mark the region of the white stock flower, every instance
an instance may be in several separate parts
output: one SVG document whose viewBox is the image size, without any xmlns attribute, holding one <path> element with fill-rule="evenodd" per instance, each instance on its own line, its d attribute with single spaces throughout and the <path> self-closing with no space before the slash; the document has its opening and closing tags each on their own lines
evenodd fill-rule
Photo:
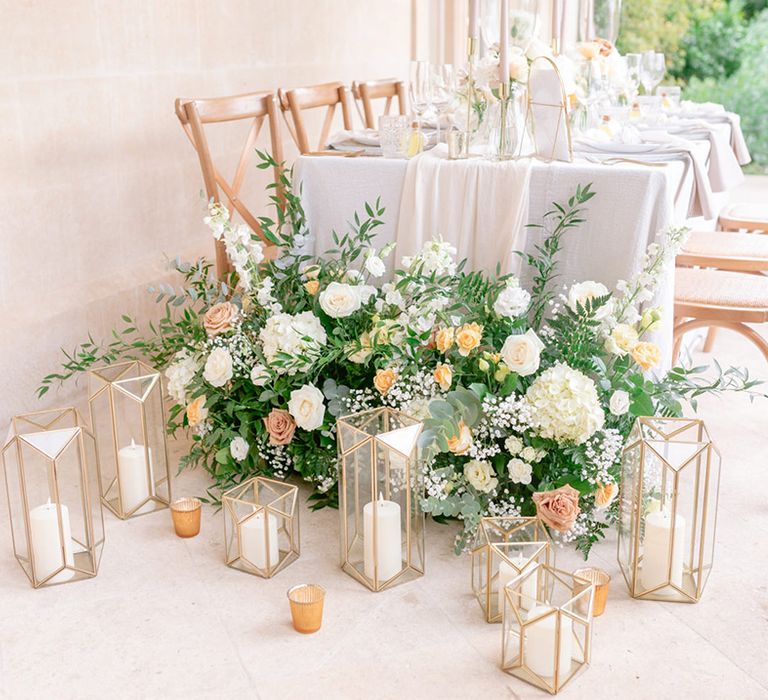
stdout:
<svg viewBox="0 0 768 700">
<path fill-rule="evenodd" d="M 279 354 L 284 353 L 294 359 L 300 355 L 314 357 L 327 342 L 327 335 L 320 321 L 310 310 L 296 315 L 281 313 L 275 314 L 269 318 L 259 334 L 259 338 L 262 343 L 264 356 L 268 364 L 274 366 L 278 373 L 294 372 L 305 367 L 303 363 L 291 363 L 287 368 Z"/>
<path fill-rule="evenodd" d="M 426 243 L 425 243 L 420 253 L 410 261 L 411 265 L 421 265 L 421 274 L 425 276 L 438 275 L 453 275 L 456 270 L 455 256 L 457 252 L 455 247 L 439 238 L 436 238 Z M 406 258 L 403 258 L 403 265 L 405 266 Z"/>
<path fill-rule="evenodd" d="M 616 390 L 611 396 L 609 402 L 609 408 L 612 414 L 616 416 L 621 416 L 627 413 L 629 409 L 630 401 L 628 393 L 623 390 Z"/>
<path fill-rule="evenodd" d="M 521 452 L 523 448 L 523 443 L 521 439 L 516 436 L 510 436 L 506 438 L 504 445 L 506 450 L 509 454 L 514 456 Z"/>
<path fill-rule="evenodd" d="M 507 469 L 509 476 L 513 483 L 525 484 L 526 485 L 531 483 L 532 477 L 532 466 L 519 458 L 512 458 L 507 465 Z"/>
<path fill-rule="evenodd" d="M 545 345 L 531 328 L 525 334 L 508 336 L 503 345 L 500 352 L 502 359 L 510 371 L 522 376 L 528 376 L 536 372 L 540 365 L 540 354 Z"/>
<path fill-rule="evenodd" d="M 492 466 L 489 462 L 472 459 L 464 466 L 464 475 L 471 486 L 480 492 L 489 492 L 496 488 L 498 484 L 498 480 L 493 474 Z"/>
<path fill-rule="evenodd" d="M 233 363 L 232 356 L 226 348 L 216 347 L 209 355 L 204 366 L 203 377 L 211 386 L 218 387 L 224 386 L 233 376 Z"/>
<path fill-rule="evenodd" d="M 386 283 L 382 286 L 382 290 L 386 304 L 392 305 L 398 307 L 401 311 L 405 310 L 405 301 L 401 293 L 393 283 Z"/>
<path fill-rule="evenodd" d="M 250 374 L 250 378 L 253 384 L 258 387 L 263 387 L 269 382 L 271 375 L 265 366 L 259 363 L 253 366 Z"/>
<path fill-rule="evenodd" d="M 589 377 L 563 363 L 558 362 L 538 376 L 527 390 L 526 397 L 533 410 L 532 423 L 535 432 L 545 438 L 553 439 L 561 444 L 574 443 L 580 445 L 604 425 L 604 414 L 600 405 L 595 384 Z"/>
<path fill-rule="evenodd" d="M 367 255 L 365 262 L 365 268 L 373 278 L 378 278 L 384 275 L 386 269 L 383 260 L 376 255 L 374 250 Z"/>
<path fill-rule="evenodd" d="M 324 398 L 322 392 L 312 384 L 306 384 L 299 389 L 291 391 L 288 407 L 289 412 L 294 419 L 298 427 L 310 431 L 321 427 L 324 419 L 325 411 Z"/>
<path fill-rule="evenodd" d="M 577 312 L 577 305 L 584 307 L 588 301 L 598 297 L 603 297 L 608 295 L 609 291 L 606 286 L 601 283 L 592 281 L 584 281 L 586 282 L 576 283 L 571 286 L 568 292 L 568 305 L 572 311 Z M 610 314 L 611 310 L 611 305 L 610 300 L 597 309 L 594 314 L 594 318 L 599 320 L 604 318 Z"/>
<path fill-rule="evenodd" d="M 186 404 L 186 389 L 189 385 L 199 369 L 199 365 L 196 359 L 189 355 L 187 351 L 180 351 L 175 354 L 173 363 L 169 365 L 165 372 L 167 380 L 167 389 L 168 393 L 174 400 L 177 404 Z"/>
<path fill-rule="evenodd" d="M 507 283 L 507 287 L 500 292 L 493 306 L 494 311 L 499 317 L 516 318 L 523 314 L 528 309 L 531 299 L 530 294 L 524 289 L 520 287 L 519 282 L 516 278 L 511 278 Z"/>
<path fill-rule="evenodd" d="M 250 447 L 248 442 L 240 436 L 236 436 L 230 443 L 230 455 L 237 461 L 242 461 L 247 457 Z"/>
</svg>

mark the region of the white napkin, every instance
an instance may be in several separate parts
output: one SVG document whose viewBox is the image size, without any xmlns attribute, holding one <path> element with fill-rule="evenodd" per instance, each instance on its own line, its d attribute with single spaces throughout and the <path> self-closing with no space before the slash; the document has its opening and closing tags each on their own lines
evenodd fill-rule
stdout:
<svg viewBox="0 0 768 700">
<path fill-rule="evenodd" d="M 366 155 L 381 155 L 381 149 L 380 142 L 377 130 L 369 129 L 363 130 L 342 130 L 334 134 L 329 141 L 329 147 L 334 150 L 345 151 L 350 151 L 363 150 Z"/>
<path fill-rule="evenodd" d="M 731 127 L 731 146 L 740 165 L 745 165 L 752 161 L 740 124 L 740 116 L 735 113 L 726 111 L 722 105 L 711 103 L 696 103 L 688 101 L 682 101 L 680 116 L 698 118 L 706 121 L 727 122 Z"/>
<path fill-rule="evenodd" d="M 479 158 L 447 160 L 447 147 L 441 144 L 409 161 L 403 187 L 396 238 L 398 261 L 404 256 L 417 254 L 426 242 L 439 235 L 456 247 L 459 259 L 467 258 L 469 269 L 483 269 L 494 275 L 498 262 L 502 273 L 518 273 L 521 268 L 521 259 L 512 251 L 525 249 L 525 226 L 527 222 L 531 160 L 527 159 L 493 162 Z"/>
</svg>

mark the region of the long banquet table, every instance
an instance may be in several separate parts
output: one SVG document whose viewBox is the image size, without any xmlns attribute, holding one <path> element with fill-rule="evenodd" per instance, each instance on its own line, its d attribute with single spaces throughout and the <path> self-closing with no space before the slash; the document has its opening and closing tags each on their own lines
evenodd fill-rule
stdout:
<svg viewBox="0 0 768 700">
<path fill-rule="evenodd" d="M 661 228 L 673 223 L 682 223 L 688 216 L 694 180 L 692 170 L 683 160 L 670 160 L 664 168 L 626 163 L 607 165 L 577 159 L 573 162 L 533 162 L 529 190 L 529 223 L 540 223 L 553 202 L 565 202 L 574 192 L 577 185 L 591 183 L 596 195 L 586 206 L 586 222 L 565 236 L 560 261 L 560 282 L 567 284 L 588 279 L 602 282 L 612 289 L 619 279 L 627 279 L 640 270 L 645 250 Z M 301 156 L 296 163 L 296 180 L 301 183 L 303 203 L 316 255 L 332 248 L 332 231 L 345 232 L 355 211 L 363 212 L 363 205 L 380 197 L 386 211 L 375 241 L 377 248 L 396 240 L 396 229 L 408 161 L 373 157 Z M 668 362 L 671 357 L 671 336 L 673 316 L 673 276 L 671 270 L 653 302 L 664 308 L 663 329 L 658 338 Z M 534 228 L 527 236 L 526 249 L 531 251 L 540 238 Z M 709 153 L 709 141 L 696 142 L 705 161 Z"/>
</svg>

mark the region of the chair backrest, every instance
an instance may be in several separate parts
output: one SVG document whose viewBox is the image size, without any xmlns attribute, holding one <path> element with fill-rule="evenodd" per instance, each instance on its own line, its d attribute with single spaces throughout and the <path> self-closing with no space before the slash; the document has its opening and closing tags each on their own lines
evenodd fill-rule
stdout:
<svg viewBox="0 0 768 700">
<path fill-rule="evenodd" d="M 250 161 L 255 152 L 255 145 L 266 118 L 270 135 L 271 155 L 278 165 L 275 169 L 274 178 L 280 195 L 280 164 L 283 159 L 276 93 L 272 92 L 259 92 L 219 98 L 191 99 L 178 98 L 175 103 L 175 111 L 185 132 L 198 154 L 207 196 L 215 201 L 227 205 L 233 218 L 237 212 L 248 226 L 266 242 L 257 219 L 240 199 L 240 193 Z M 231 181 L 227 180 L 214 164 L 204 128 L 204 124 L 253 120 Z M 216 270 L 221 278 L 231 270 L 223 242 L 216 241 Z M 225 202 L 221 198 L 220 191 L 224 196 Z"/>
<path fill-rule="evenodd" d="M 352 92 L 355 100 L 362 105 L 363 113 L 363 120 L 367 128 L 377 129 L 377 121 L 374 113 L 372 101 L 378 99 L 386 99 L 382 114 L 389 115 L 393 102 L 393 98 L 397 98 L 398 106 L 398 112 L 401 116 L 406 114 L 406 102 L 404 82 L 396 79 L 382 79 L 382 80 L 359 82 L 352 82 Z"/>
<path fill-rule="evenodd" d="M 285 90 L 278 90 L 280 105 L 283 111 L 289 131 L 301 154 L 312 151 L 302 113 L 305 110 L 326 107 L 326 113 L 318 144 L 318 151 L 326 148 L 329 133 L 337 105 L 341 106 L 344 129 L 352 129 L 352 122 L 349 107 L 349 90 L 342 82 L 333 82 L 314 86 L 302 87 Z M 290 113 L 290 121 L 285 114 Z"/>
</svg>

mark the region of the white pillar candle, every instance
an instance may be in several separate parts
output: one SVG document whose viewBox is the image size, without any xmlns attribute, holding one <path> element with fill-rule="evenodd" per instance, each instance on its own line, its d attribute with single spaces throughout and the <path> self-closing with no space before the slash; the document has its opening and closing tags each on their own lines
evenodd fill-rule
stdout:
<svg viewBox="0 0 768 700">
<path fill-rule="evenodd" d="M 363 507 L 364 525 L 364 573 L 370 579 L 374 579 L 374 562 L 375 560 L 379 583 L 387 580 L 399 573 L 402 568 L 401 533 L 401 510 L 399 504 L 388 500 L 384 500 L 381 494 L 375 504 L 375 512 L 373 502 L 368 503 Z M 374 512 L 376 519 L 376 538 L 374 555 Z"/>
<path fill-rule="evenodd" d="M 498 574 L 498 612 L 503 614 L 504 602 L 504 589 L 507 583 L 533 566 L 536 562 L 529 562 L 526 565 L 526 559 L 521 553 L 511 559 L 515 567 L 505 561 L 501 560 L 499 565 Z M 524 597 L 519 599 L 520 603 L 519 607 L 523 610 L 529 610 L 536 605 L 536 601 L 538 577 L 538 572 L 525 579 L 520 588 L 520 592 Z"/>
<path fill-rule="evenodd" d="M 469 0 L 469 9 L 468 32 L 468 37 L 471 39 L 476 40 L 478 36 L 477 23 L 478 4 L 478 0 Z"/>
<path fill-rule="evenodd" d="M 555 654 L 557 614 L 552 614 L 525 628 L 525 634 L 523 650 L 524 657 L 522 662 L 533 672 L 544 679 L 553 679 L 555 672 Z M 572 655 L 572 620 L 561 614 L 560 619 L 559 660 L 559 667 L 558 676 L 562 679 L 566 677 L 570 670 Z M 528 621 L 542 616 L 551 611 L 552 607 L 544 606 L 535 606 L 528 612 Z"/>
<path fill-rule="evenodd" d="M 154 480 L 151 449 L 145 451 L 144 445 L 136 444 L 133 438 L 130 445 L 122 448 L 118 451 L 118 475 L 123 513 L 129 513 L 148 498 L 152 493 L 151 485 Z M 154 509 L 153 502 L 148 502 L 136 512 L 141 513 L 148 512 Z M 147 468 L 146 457 L 149 453 L 149 478 Z"/>
<path fill-rule="evenodd" d="M 676 515 L 674 521 L 674 529 L 670 512 L 665 510 L 649 513 L 645 519 L 645 535 L 643 543 L 643 555 L 640 576 L 642 588 L 648 590 L 661 585 L 669 580 L 678 587 L 682 587 L 683 575 L 683 559 L 685 540 L 685 520 L 681 515 Z M 670 541 L 674 531 L 674 544 Z M 670 571 L 670 547 L 672 550 Z"/>
<path fill-rule="evenodd" d="M 267 569 L 266 543 L 265 541 L 264 510 L 249 519 L 240 526 L 240 543 L 241 555 L 259 569 Z M 268 525 L 269 551 L 269 566 L 274 567 L 279 561 L 278 524 L 278 518 L 270 512 L 267 519 Z"/>
<path fill-rule="evenodd" d="M 509 81 L 509 29 L 508 0 L 500 0 L 501 9 L 500 18 L 499 60 L 499 79 L 503 85 L 508 85 Z"/>
<path fill-rule="evenodd" d="M 49 502 L 29 510 L 31 545 L 34 561 L 35 574 L 38 582 L 49 576 L 64 565 L 74 566 L 74 560 L 68 508 L 61 504 L 61 521 L 63 533 L 63 555 L 58 521 L 57 504 Z M 74 576 L 75 572 L 66 568 L 50 580 L 54 583 L 69 580 Z"/>
</svg>

